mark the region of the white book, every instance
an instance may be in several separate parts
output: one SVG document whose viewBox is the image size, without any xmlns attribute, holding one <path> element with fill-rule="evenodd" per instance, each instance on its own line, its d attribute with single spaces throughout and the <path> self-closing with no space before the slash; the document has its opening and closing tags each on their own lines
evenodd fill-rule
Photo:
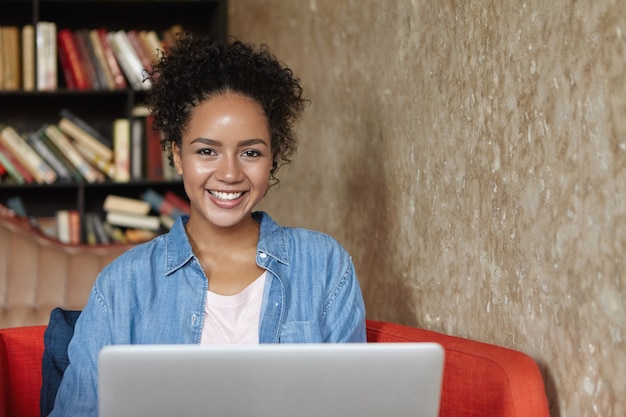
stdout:
<svg viewBox="0 0 626 417">
<path fill-rule="evenodd" d="M 37 63 L 36 67 L 37 83 L 37 91 L 56 91 L 58 86 L 57 79 L 58 70 L 57 63 L 57 30 L 56 23 L 52 22 L 41 21 L 36 24 L 36 51 Z"/>
<path fill-rule="evenodd" d="M 143 215 L 147 215 L 151 209 L 150 203 L 144 200 L 140 199 L 131 198 L 113 194 L 109 194 L 105 199 L 103 205 L 103 210 L 108 212 L 109 211 L 123 212 L 132 214 Z"/>
<path fill-rule="evenodd" d="M 160 229 L 160 220 L 158 216 L 150 215 L 140 215 L 114 211 L 110 211 L 106 213 L 106 220 L 109 224 L 122 227 L 144 229 L 156 231 Z"/>
<path fill-rule="evenodd" d="M 123 71 L 131 85 L 136 90 L 148 89 L 152 86 L 149 80 L 144 80 L 144 68 L 138 56 L 128 38 L 127 33 L 123 30 L 116 31 L 112 31 L 107 34 L 109 41 Z"/>
</svg>

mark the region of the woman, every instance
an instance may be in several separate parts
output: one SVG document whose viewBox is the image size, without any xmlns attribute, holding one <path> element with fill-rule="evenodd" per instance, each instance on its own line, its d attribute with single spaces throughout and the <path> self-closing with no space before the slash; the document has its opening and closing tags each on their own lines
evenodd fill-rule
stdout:
<svg viewBox="0 0 626 417">
<path fill-rule="evenodd" d="M 280 166 L 287 163 L 296 146 L 293 124 L 301 114 L 305 103 L 298 79 L 264 48 L 256 48 L 238 41 L 214 42 L 204 37 L 187 36 L 163 54 L 149 75 L 153 86 L 147 100 L 157 126 L 164 134 L 162 145 L 183 181 L 191 206 L 190 216 L 181 216 L 168 233 L 135 247 L 104 268 L 94 284 L 89 300 L 78 321 L 68 350 L 70 361 L 57 394 L 53 416 L 80 416 L 97 415 L 97 360 L 100 349 L 107 344 L 230 343 L 311 343 L 365 342 L 365 310 L 362 296 L 350 256 L 334 238 L 320 232 L 278 226 L 267 213 L 253 211 L 276 181 L 275 175 Z"/>
</svg>

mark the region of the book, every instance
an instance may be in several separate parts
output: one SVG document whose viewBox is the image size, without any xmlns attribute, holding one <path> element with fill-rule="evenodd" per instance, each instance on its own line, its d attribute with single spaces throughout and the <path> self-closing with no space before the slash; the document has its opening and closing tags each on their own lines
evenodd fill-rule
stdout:
<svg viewBox="0 0 626 417">
<path fill-rule="evenodd" d="M 115 176 L 115 166 L 112 160 L 107 160 L 103 158 L 97 154 L 91 149 L 87 147 L 82 143 L 78 142 L 74 142 L 74 145 L 80 154 L 93 166 L 108 177 L 114 180 Z"/>
<path fill-rule="evenodd" d="M 36 31 L 35 35 L 36 41 L 36 70 L 37 82 L 36 87 L 38 91 L 54 91 L 58 88 L 57 77 L 58 72 L 57 63 L 57 31 L 56 22 L 40 21 L 36 25 Z"/>
<path fill-rule="evenodd" d="M 97 34 L 100 40 L 102 46 L 103 52 L 114 79 L 116 89 L 126 89 L 128 85 L 127 81 L 119 64 L 110 43 L 107 30 L 104 28 L 96 28 L 98 29 L 93 29 Z"/>
<path fill-rule="evenodd" d="M 88 132 L 66 117 L 62 117 L 57 124 L 60 129 L 67 135 L 77 142 L 80 143 L 92 151 L 103 159 L 109 161 L 113 159 L 113 149 L 104 145 L 97 139 Z"/>
<path fill-rule="evenodd" d="M 145 70 L 150 70 L 152 66 L 152 57 L 147 51 L 141 38 L 138 30 L 134 29 L 129 29 L 126 33 L 132 47 L 139 59 L 142 65 Z"/>
<path fill-rule="evenodd" d="M 67 108 L 62 108 L 59 113 L 59 117 L 68 119 L 81 129 L 100 142 L 106 147 L 110 149 L 112 148 L 112 140 L 91 125 L 82 118 L 78 116 Z"/>
<path fill-rule="evenodd" d="M 113 125 L 113 147 L 115 170 L 115 176 L 114 180 L 117 182 L 128 182 L 130 179 L 130 122 L 128 118 L 119 118 L 114 120 Z"/>
<path fill-rule="evenodd" d="M 97 238 L 97 242 L 101 244 L 111 244 L 111 239 L 105 229 L 103 221 L 101 217 L 98 213 L 91 213 L 90 221 L 92 222 Z"/>
<path fill-rule="evenodd" d="M 37 133 L 42 142 L 45 144 L 56 157 L 66 168 L 70 173 L 73 180 L 77 182 L 84 182 L 85 180 L 78 170 L 74 165 L 56 145 L 52 142 L 48 136 L 45 131 L 48 125 L 44 125 L 37 130 Z"/>
<path fill-rule="evenodd" d="M 159 54 L 164 50 L 163 42 L 159 38 L 157 32 L 154 30 L 140 30 L 139 33 L 140 38 L 143 42 L 144 48 L 147 52 L 150 59 L 152 63 L 159 58 Z"/>
<path fill-rule="evenodd" d="M 88 33 L 89 42 L 93 51 L 97 68 L 103 79 L 106 89 L 111 90 L 116 90 L 116 84 L 110 67 L 107 61 L 104 51 L 101 39 L 98 34 L 97 30 L 91 28 Z"/>
<path fill-rule="evenodd" d="M 70 243 L 70 217 L 69 210 L 57 210 L 56 213 L 56 222 L 57 238 L 60 242 L 68 244 Z"/>
<path fill-rule="evenodd" d="M 0 125 L 0 142 L 2 142 L 5 148 L 9 150 L 31 173 L 37 183 L 44 184 L 49 184 L 54 183 L 57 179 L 57 174 L 33 148 L 27 143 L 26 139 L 11 126 L 4 126 Z"/>
<path fill-rule="evenodd" d="M 14 196 L 7 199 L 6 202 L 7 207 L 8 207 L 13 210 L 16 215 L 22 217 L 27 217 L 28 213 L 23 202 L 23 201 L 20 196 Z"/>
<path fill-rule="evenodd" d="M 149 214 L 151 207 L 150 203 L 144 200 L 112 194 L 108 194 L 103 203 L 103 211 L 115 211 L 139 215 L 145 215 Z"/>
<path fill-rule="evenodd" d="M 69 29 L 64 28 L 59 30 L 57 35 L 59 56 L 61 63 L 61 68 L 65 78 L 66 84 L 69 89 L 88 90 L 92 88 L 91 80 L 88 73 L 82 62 L 83 58 L 74 32 Z"/>
<path fill-rule="evenodd" d="M 190 205 L 189 201 L 180 196 L 172 191 L 169 190 L 164 193 L 164 198 L 167 200 L 185 214 L 189 214 L 191 212 Z"/>
<path fill-rule="evenodd" d="M 57 174 L 57 179 L 60 181 L 72 180 L 72 174 L 66 164 L 61 160 L 57 156 L 47 143 L 42 140 L 40 132 L 36 131 L 26 132 L 26 140 L 29 145 L 39 153 L 39 154 Z"/>
<path fill-rule="evenodd" d="M 115 226 L 138 229 L 144 229 L 156 231 L 160 229 L 160 220 L 158 216 L 152 215 L 142 215 L 123 212 L 115 211 L 108 211 L 106 214 L 106 222 Z"/>
<path fill-rule="evenodd" d="M 130 149 L 130 171 L 132 179 L 143 179 L 146 173 L 146 163 L 147 157 L 146 146 L 146 121 L 149 114 L 148 108 L 144 105 L 138 105 L 133 108 L 131 112 Z"/>
<path fill-rule="evenodd" d="M 82 230 L 80 214 L 78 210 L 68 210 L 69 234 L 69 243 L 72 244 L 77 245 L 81 243 Z"/>
<path fill-rule="evenodd" d="M 46 135 L 52 142 L 65 156 L 74 166 L 85 180 L 90 183 L 99 182 L 103 180 L 102 175 L 84 159 L 74 146 L 68 137 L 63 133 L 57 125 L 46 125 L 44 130 Z"/>
<path fill-rule="evenodd" d="M 163 153 L 161 142 L 162 137 L 160 131 L 154 128 L 154 118 L 150 113 L 145 119 L 145 163 L 145 177 L 150 180 L 161 181 L 164 179 L 162 155 Z"/>
<path fill-rule="evenodd" d="M 21 31 L 18 26 L 0 26 L 0 30 L 1 34 L 0 39 L 0 48 L 2 57 L 0 64 L 3 68 L 3 78 L 0 90 L 13 91 L 18 91 L 21 87 L 21 58 L 20 37 Z"/>
<path fill-rule="evenodd" d="M 92 90 L 102 90 L 106 89 L 106 82 L 103 75 L 96 64 L 96 58 L 89 38 L 88 29 L 79 29 L 74 32 L 81 58 L 81 63 L 87 74 L 91 82 Z"/>
<path fill-rule="evenodd" d="M 21 34 L 22 67 L 22 91 L 35 91 L 35 32 L 33 24 L 27 24 L 22 27 Z"/>
<path fill-rule="evenodd" d="M 147 188 L 141 196 L 141 198 L 149 203 L 151 208 L 156 212 L 170 217 L 174 219 L 186 213 L 177 207 L 169 200 L 165 199 L 164 196 L 154 190 L 155 189 Z"/>
<path fill-rule="evenodd" d="M 25 178 L 20 171 L 13 163 L 10 159 L 1 148 L 0 150 L 0 162 L 8 175 L 14 182 L 21 185 L 27 182 Z"/>
<path fill-rule="evenodd" d="M 107 35 L 109 42 L 121 68 L 131 86 L 136 90 L 146 90 L 151 87 L 151 83 L 143 78 L 144 69 L 140 60 L 131 44 L 126 31 L 122 30 L 108 32 Z"/>
<path fill-rule="evenodd" d="M 11 151 L 4 146 L 0 140 L 0 153 L 2 162 L 5 167 L 7 171 L 14 179 L 18 184 L 26 184 L 35 182 L 34 178 L 28 169 L 16 158 Z"/>
<path fill-rule="evenodd" d="M 85 239 L 86 243 L 90 245 L 94 245 L 98 243 L 98 239 L 93 218 L 97 214 L 89 212 L 85 214 L 85 222 L 84 220 L 85 228 Z"/>
</svg>

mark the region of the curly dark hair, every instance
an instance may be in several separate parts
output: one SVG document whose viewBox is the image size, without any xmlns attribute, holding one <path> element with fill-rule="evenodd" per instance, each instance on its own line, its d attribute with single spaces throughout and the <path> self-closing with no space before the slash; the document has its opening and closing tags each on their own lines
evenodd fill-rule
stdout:
<svg viewBox="0 0 626 417">
<path fill-rule="evenodd" d="M 300 116 L 307 100 L 302 97 L 302 89 L 299 79 L 295 77 L 292 70 L 283 64 L 271 53 L 266 44 L 256 47 L 233 38 L 221 41 L 212 39 L 206 36 L 186 33 L 176 44 L 165 49 L 154 63 L 151 71 L 145 73 L 152 85 L 145 101 L 154 118 L 154 127 L 163 133 L 161 145 L 173 166 L 172 143 L 182 146 L 182 133 L 188 125 L 191 110 L 202 102 L 215 96 L 228 92 L 240 93 L 256 101 L 263 109 L 269 125 L 273 163 L 270 175 L 270 184 L 275 185 L 279 180 L 274 176 L 280 167 L 291 162 L 290 158 L 296 151 L 297 143 L 293 125 Z"/>
</svg>

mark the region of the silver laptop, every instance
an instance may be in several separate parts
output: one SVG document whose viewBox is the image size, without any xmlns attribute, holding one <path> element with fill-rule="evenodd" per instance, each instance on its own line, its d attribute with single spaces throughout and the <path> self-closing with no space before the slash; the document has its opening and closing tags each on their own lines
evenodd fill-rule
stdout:
<svg viewBox="0 0 626 417">
<path fill-rule="evenodd" d="M 319 417 L 438 417 L 445 350 L 440 345 L 432 343 L 363 343 L 359 344 L 302 344 L 206 346 L 194 345 L 116 345 L 104 347 L 99 356 L 99 417 Z"/>
</svg>

